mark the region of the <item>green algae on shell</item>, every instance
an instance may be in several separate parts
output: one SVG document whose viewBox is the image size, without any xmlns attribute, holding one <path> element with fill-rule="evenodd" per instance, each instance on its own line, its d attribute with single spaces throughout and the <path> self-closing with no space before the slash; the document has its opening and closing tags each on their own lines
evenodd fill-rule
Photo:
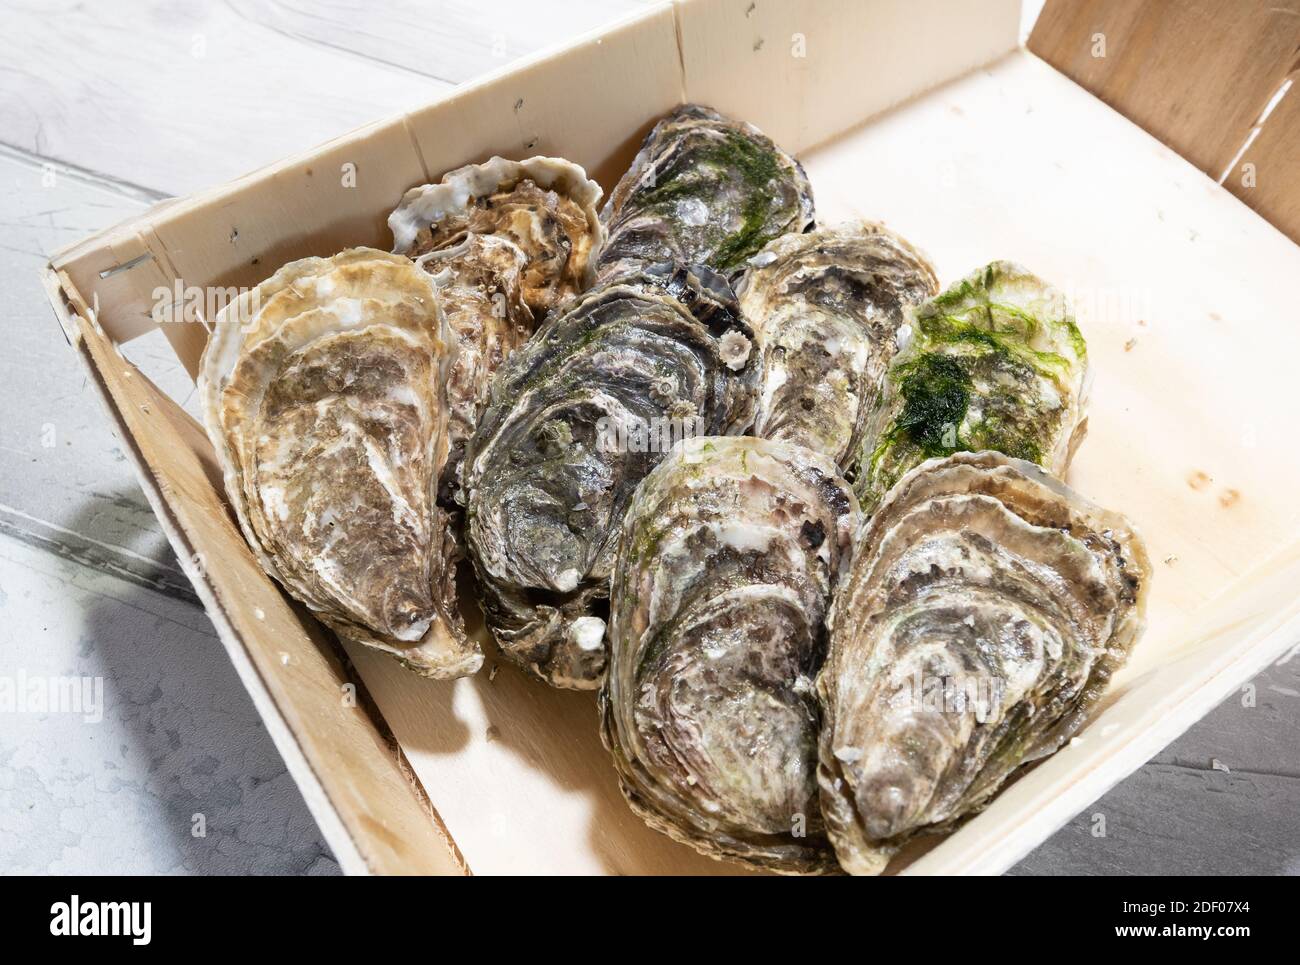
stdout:
<svg viewBox="0 0 1300 965">
<path fill-rule="evenodd" d="M 937 278 L 927 259 L 905 240 L 879 224 L 859 221 L 777 238 L 750 260 L 750 265 L 738 287 L 742 312 L 753 327 L 764 357 L 764 375 L 755 435 L 792 442 L 826 453 L 839 464 L 848 479 L 856 477 L 862 431 L 868 415 L 877 404 L 885 372 L 896 351 L 896 338 L 911 309 L 938 291 Z"/>
<path fill-rule="evenodd" d="M 962 451 L 994 450 L 1039 464 L 1055 475 L 1062 477 L 1087 425 L 1084 414 L 1087 368 L 1086 344 L 1060 292 L 1015 263 L 1000 261 L 986 266 L 915 309 L 909 322 L 906 341 L 887 373 L 880 405 L 868 416 L 858 455 L 860 469 L 854 484 L 864 511 L 870 513 L 888 490 L 906 472 L 924 460 Z"/>
<path fill-rule="evenodd" d="M 486 619 L 503 653 L 530 673 L 557 686 L 586 690 L 598 686 L 606 665 L 603 616 L 618 529 L 634 488 L 682 435 L 741 433 L 752 425 L 760 360 L 727 281 L 705 268 L 665 264 L 607 279 L 554 313 L 530 341 L 506 360 L 493 379 L 489 401 L 467 446 L 462 475 L 466 504 L 466 542 L 478 578 Z"/>
<path fill-rule="evenodd" d="M 746 260 L 770 241 L 788 232 L 802 232 L 813 223 L 812 189 L 801 165 L 750 124 L 732 121 L 705 106 L 682 105 L 658 122 L 648 135 L 632 165 L 613 190 L 600 216 L 609 236 L 597 267 L 602 278 L 634 266 L 670 260 L 704 265 L 733 278 L 745 269 Z"/>
</svg>

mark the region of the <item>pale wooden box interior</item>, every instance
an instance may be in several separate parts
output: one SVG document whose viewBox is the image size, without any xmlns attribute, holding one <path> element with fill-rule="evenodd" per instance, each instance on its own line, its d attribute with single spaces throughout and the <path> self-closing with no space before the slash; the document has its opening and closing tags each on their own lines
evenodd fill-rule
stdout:
<svg viewBox="0 0 1300 965">
<path fill-rule="evenodd" d="M 388 248 L 385 216 L 406 188 L 492 154 L 568 156 L 610 189 L 654 119 L 682 100 L 704 103 L 757 124 L 804 161 L 815 190 L 819 223 L 860 216 L 883 220 L 929 252 L 945 285 L 992 258 L 1017 259 L 1064 289 L 1074 302 L 1095 368 L 1089 432 L 1068 480 L 1089 497 L 1129 515 L 1146 535 L 1156 567 L 1147 632 L 1102 708 L 1074 743 L 1012 784 L 985 813 L 942 842 L 926 842 L 895 863 L 906 872 L 1001 872 L 1300 638 L 1300 505 L 1294 497 L 1300 453 L 1292 443 L 1289 380 L 1300 342 L 1292 289 L 1300 275 L 1300 249 L 1183 159 L 1017 45 L 1017 0 L 823 0 L 690 0 L 661 6 L 572 45 L 497 74 L 411 115 L 379 123 L 197 197 L 168 203 L 56 255 L 47 276 L 52 304 L 101 392 L 145 489 L 322 829 L 349 872 L 734 872 L 648 830 L 625 808 L 597 733 L 593 695 L 548 690 L 505 668 L 451 684 L 418 680 L 383 657 L 353 649 L 349 668 L 320 630 L 261 574 L 225 509 L 209 444 L 195 422 L 130 365 L 114 346 L 155 327 L 155 287 L 253 285 L 287 260 L 359 244 Z M 201 325 L 161 326 L 192 373 L 207 334 Z M 358 673 L 375 706 L 342 700 L 350 672 Z"/>
</svg>

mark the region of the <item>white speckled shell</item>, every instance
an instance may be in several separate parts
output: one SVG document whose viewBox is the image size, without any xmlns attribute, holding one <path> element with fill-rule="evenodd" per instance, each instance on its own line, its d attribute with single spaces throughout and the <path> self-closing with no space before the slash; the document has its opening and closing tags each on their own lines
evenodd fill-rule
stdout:
<svg viewBox="0 0 1300 965">
<path fill-rule="evenodd" d="M 874 222 L 849 222 L 805 233 L 782 235 L 753 257 L 737 289 L 743 314 L 753 327 L 764 358 L 764 380 L 754 434 L 800 444 L 831 456 L 851 480 L 856 475 L 858 447 L 868 414 L 879 402 L 883 376 L 896 351 L 896 338 L 911 309 L 939 290 L 936 276 L 927 259 L 903 238 Z"/>
<path fill-rule="evenodd" d="M 455 350 L 430 277 L 406 258 L 369 249 L 352 249 L 329 259 L 312 258 L 289 264 L 218 316 L 198 379 L 206 427 L 222 465 L 227 491 L 247 540 L 267 572 L 339 634 L 391 653 L 421 674 L 456 677 L 476 670 L 483 657 L 464 637 L 450 585 L 454 558 L 441 514 L 434 505 L 438 476 L 448 454 L 445 381 Z"/>
<path fill-rule="evenodd" d="M 566 239 L 567 255 L 560 277 L 546 280 L 555 290 L 554 295 L 529 299 L 532 309 L 546 311 L 564 298 L 590 286 L 595 278 L 595 263 L 606 236 L 596 209 L 604 192 L 581 167 L 561 158 L 539 156 L 517 161 L 496 156 L 481 164 L 470 164 L 449 172 L 437 183 L 418 186 L 407 191 L 387 221 L 394 238 L 393 252 L 413 256 L 427 252 L 430 233 L 436 234 L 440 225 L 456 223 L 450 238 L 440 238 L 431 245 L 439 248 L 444 243 L 458 241 L 459 225 L 477 209 L 485 208 L 492 196 L 510 192 L 526 180 L 555 196 L 554 204 L 573 203 L 585 216 L 585 229 L 572 232 Z M 497 225 L 492 230 L 518 244 L 533 263 L 538 256 L 532 245 L 546 232 L 538 230 L 534 211 L 530 225 Z"/>
<path fill-rule="evenodd" d="M 816 780 L 818 713 L 812 682 L 825 656 L 824 619 L 832 590 L 846 568 L 859 513 L 850 489 L 830 458 L 797 445 L 748 437 L 706 437 L 684 440 L 639 484 L 626 516 L 611 585 L 610 666 L 601 695 L 602 735 L 611 751 L 625 798 L 649 825 L 705 853 L 787 873 L 822 873 L 838 870 L 820 818 Z"/>
<path fill-rule="evenodd" d="M 667 265 L 602 283 L 568 303 L 495 373 L 490 400 L 467 447 L 462 473 L 466 494 L 466 543 L 476 571 L 486 619 L 504 656 L 556 687 L 595 689 L 604 673 L 606 658 L 598 623 L 608 587 L 618 525 L 635 485 L 667 453 L 656 426 L 669 435 L 673 426 L 690 426 L 695 434 L 743 433 L 752 423 L 759 359 L 748 347 L 750 333 L 723 278 L 705 270 Z M 618 441 L 619 428 L 633 433 Z"/>
<path fill-rule="evenodd" d="M 817 682 L 823 713 L 818 774 L 822 812 L 842 867 L 854 874 L 877 874 L 913 835 L 946 829 L 985 806 L 1017 768 L 1057 751 L 1081 724 L 1141 634 L 1151 570 L 1142 541 L 1125 518 L 1095 506 L 1032 463 L 992 452 L 962 453 L 925 462 L 905 475 L 885 498 L 858 540 L 850 572 L 837 592 L 830 617 L 830 650 Z"/>
</svg>

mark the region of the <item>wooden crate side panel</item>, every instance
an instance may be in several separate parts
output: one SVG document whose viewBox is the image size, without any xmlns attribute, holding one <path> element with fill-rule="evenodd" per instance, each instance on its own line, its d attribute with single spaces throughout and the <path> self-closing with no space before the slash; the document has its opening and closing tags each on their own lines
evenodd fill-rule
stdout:
<svg viewBox="0 0 1300 965">
<path fill-rule="evenodd" d="M 52 259 L 90 300 L 98 298 L 100 323 L 114 340 L 123 342 L 152 328 L 161 291 L 251 287 L 287 261 L 358 245 L 391 246 L 385 218 L 406 189 L 471 160 L 492 155 L 560 154 L 582 165 L 608 191 L 618 179 L 653 121 L 682 100 L 697 100 L 757 123 L 793 152 L 810 147 L 905 99 L 1014 48 L 1017 0 L 947 0 L 918 6 L 899 0 L 743 4 L 734 0 L 687 0 L 660 6 L 453 93 L 424 109 L 359 129 L 318 148 L 187 199 L 163 202 L 138 220 L 74 246 Z M 183 362 L 193 374 L 207 335 L 200 326 L 167 332 Z M 838 78 L 867 73 L 872 82 L 845 86 Z M 791 37 L 808 41 L 806 56 L 794 56 Z M 927 34 L 952 39 L 937 44 Z"/>
<path fill-rule="evenodd" d="M 55 311 L 97 386 L 128 455 L 182 565 L 194 585 L 304 796 L 346 871 L 464 874 L 466 867 L 399 754 L 369 716 L 351 680 L 317 623 L 290 603 L 264 575 L 222 501 L 215 457 L 200 426 L 119 354 L 67 280 L 51 275 L 47 281 Z"/>
<path fill-rule="evenodd" d="M 351 246 L 392 247 L 386 219 L 407 188 L 437 178 L 452 167 L 497 153 L 514 157 L 560 153 L 585 166 L 607 189 L 618 179 L 651 121 L 682 99 L 673 7 L 666 3 L 562 49 L 502 71 L 413 113 L 363 127 L 314 149 L 192 197 L 161 203 L 138 219 L 66 249 L 51 260 L 91 302 L 98 298 L 100 324 L 116 342 L 124 342 L 158 325 L 159 292 L 253 287 L 284 263 L 312 255 L 325 256 Z M 165 330 L 183 363 L 193 375 L 207 335 L 201 324 Z"/>
<path fill-rule="evenodd" d="M 1226 188 L 1293 240 L 1300 242 L 1300 90 L 1294 84 L 1268 118 L 1258 135 L 1224 182 Z M 1293 80 L 1300 83 L 1300 68 L 1293 75 Z"/>
<path fill-rule="evenodd" d="M 742 0 L 679 0 L 677 8 L 686 98 L 756 124 L 784 148 L 797 154 L 820 144 L 883 111 L 970 70 L 990 62 L 1018 47 L 1019 0 L 799 0 L 783 3 Z"/>
<path fill-rule="evenodd" d="M 1135 3 L 1125 0 L 1047 0 L 1027 45 L 1031 51 L 1167 144 L 1217 180 L 1240 150 L 1262 112 L 1287 77 L 1300 66 L 1300 0 L 1225 3 L 1220 0 L 1188 0 Z M 1300 196 L 1300 179 L 1292 178 L 1293 199 Z"/>
<path fill-rule="evenodd" d="M 152 311 L 159 289 L 171 290 L 173 279 L 150 249 L 142 229 L 147 230 L 147 212 L 141 219 L 100 233 L 55 256 L 51 263 L 67 275 L 78 291 L 83 293 L 107 334 L 119 345 L 151 330 L 158 324 Z"/>
</svg>

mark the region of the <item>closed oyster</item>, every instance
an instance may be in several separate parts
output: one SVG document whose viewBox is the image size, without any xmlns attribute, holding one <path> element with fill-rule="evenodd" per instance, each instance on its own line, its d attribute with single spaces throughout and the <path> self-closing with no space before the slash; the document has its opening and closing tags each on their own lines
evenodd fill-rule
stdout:
<svg viewBox="0 0 1300 965">
<path fill-rule="evenodd" d="M 394 252 L 415 257 L 460 243 L 466 234 L 493 235 L 509 240 L 521 248 L 528 259 L 519 277 L 524 301 L 539 318 L 565 298 L 590 286 L 594 279 L 595 260 L 605 236 L 596 209 L 603 191 L 579 166 L 563 159 L 537 156 L 518 162 L 495 156 L 485 163 L 464 166 L 447 173 L 439 182 L 409 189 L 387 220 L 394 237 Z"/>
<path fill-rule="evenodd" d="M 1087 360 L 1086 345 L 1061 293 L 1018 265 L 1003 260 L 984 267 L 914 311 L 908 343 L 896 357 L 888 373 L 884 403 L 869 415 L 859 458 L 860 470 L 855 486 L 864 512 L 869 514 L 890 487 L 910 469 L 926 459 L 969 450 L 995 450 L 1042 465 L 1052 474 L 1062 477 L 1087 425 L 1083 412 Z"/>
<path fill-rule="evenodd" d="M 798 446 L 745 436 L 685 439 L 639 484 L 625 519 L 611 586 L 610 667 L 600 698 L 604 742 L 613 754 L 623 792 L 633 809 L 653 827 L 707 854 L 787 873 L 819 873 L 837 868 L 819 816 L 816 779 L 818 713 L 812 682 L 825 654 L 824 617 L 831 591 L 846 566 L 858 515 L 852 492 L 829 458 Z"/>
<path fill-rule="evenodd" d="M 937 279 L 928 261 L 905 240 L 872 222 L 852 222 L 803 234 L 787 234 L 771 242 L 753 259 L 739 289 L 741 310 L 755 331 L 764 359 L 764 378 L 754 430 L 758 436 L 796 443 L 829 455 L 853 479 L 866 415 L 877 405 L 885 372 L 896 351 L 896 336 L 910 309 L 938 291 Z"/>
<path fill-rule="evenodd" d="M 1141 633 L 1150 569 L 1143 543 L 1124 518 L 1093 505 L 1030 462 L 983 451 L 927 461 L 903 477 L 878 508 L 859 541 L 851 568 L 836 597 L 831 618 L 830 653 L 817 681 L 824 714 L 818 776 L 823 814 L 840 862 L 851 873 L 878 874 L 901 844 L 917 833 L 943 830 L 983 807 L 1018 767 L 1053 753 L 1078 728 Z"/>
<path fill-rule="evenodd" d="M 634 487 L 665 454 L 676 436 L 739 433 L 752 423 L 759 358 L 751 349 L 752 332 L 740 317 L 729 285 L 708 270 L 665 265 L 609 280 L 567 304 L 496 372 L 489 405 L 468 445 L 462 476 L 467 494 L 467 545 L 478 576 L 487 621 L 506 656 L 556 686 L 585 689 L 596 687 L 605 669 L 604 610 L 617 530 Z"/>
<path fill-rule="evenodd" d="M 521 298 L 520 277 L 527 264 L 527 255 L 514 243 L 496 236 L 468 234 L 457 244 L 421 255 L 416 262 L 432 275 L 449 329 L 458 347 L 447 376 L 448 433 L 450 452 L 445 471 L 447 484 L 453 487 L 465 446 L 486 403 L 491 376 L 504 359 L 527 340 L 534 328 L 532 314 Z"/>
<path fill-rule="evenodd" d="M 454 349 L 429 276 L 407 259 L 368 249 L 354 249 L 329 259 L 295 261 L 219 314 L 199 378 L 206 426 L 224 470 L 227 492 L 247 540 L 267 572 L 341 636 L 391 653 L 422 675 L 445 677 L 474 672 L 483 658 L 463 634 L 452 581 L 453 555 L 445 522 L 434 503 L 438 478 L 447 456 L 445 374 Z"/>
<path fill-rule="evenodd" d="M 801 166 L 752 125 L 728 119 L 709 108 L 684 104 L 663 118 L 650 132 L 630 168 L 615 187 L 600 215 L 609 233 L 598 271 L 603 278 L 632 267 L 669 260 L 702 264 L 733 277 L 744 269 L 746 260 L 773 239 L 788 232 L 801 232 L 813 223 L 812 189 Z"/>
</svg>

